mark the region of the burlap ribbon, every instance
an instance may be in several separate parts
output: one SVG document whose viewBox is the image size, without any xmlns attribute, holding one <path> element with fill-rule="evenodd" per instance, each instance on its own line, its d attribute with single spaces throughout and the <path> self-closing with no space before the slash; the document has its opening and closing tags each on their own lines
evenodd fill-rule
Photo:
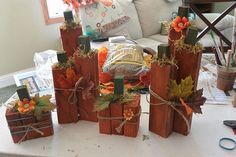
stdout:
<svg viewBox="0 0 236 157">
<path fill-rule="evenodd" d="M 127 120 L 123 117 L 104 117 L 99 115 L 99 114 L 98 112 L 97 116 L 99 120 L 123 120 L 121 124 L 120 122 L 120 125 L 116 128 L 114 129 L 119 133 L 120 133 L 122 129 L 122 127 L 130 120 Z M 141 114 L 141 106 L 138 112 L 138 113 L 133 116 L 132 116 L 131 120 L 136 117 L 139 117 Z"/>
<path fill-rule="evenodd" d="M 146 99 L 149 104 L 152 105 L 156 106 L 163 105 L 167 105 L 174 109 L 183 119 L 185 122 L 187 126 L 187 133 L 189 133 L 190 129 L 190 125 L 188 120 L 180 110 L 175 107 L 178 106 L 183 106 L 178 103 L 170 101 L 168 101 L 164 99 L 156 93 L 149 88 L 149 92 L 152 96 L 160 101 L 161 101 L 161 103 L 157 103 L 157 104 L 152 103 L 148 100 L 148 96 L 146 94 Z"/>
<path fill-rule="evenodd" d="M 34 131 L 38 133 L 42 136 L 44 135 L 44 132 L 40 131 L 40 128 L 37 128 L 33 126 L 40 125 L 51 124 L 48 126 L 51 126 L 52 125 L 50 120 L 47 121 L 40 122 L 36 123 L 33 123 L 25 125 L 17 126 L 8 126 L 10 130 L 15 129 L 23 129 L 27 128 L 26 129 L 25 133 L 19 141 L 18 143 L 20 144 L 27 136 L 30 131 Z"/>
</svg>

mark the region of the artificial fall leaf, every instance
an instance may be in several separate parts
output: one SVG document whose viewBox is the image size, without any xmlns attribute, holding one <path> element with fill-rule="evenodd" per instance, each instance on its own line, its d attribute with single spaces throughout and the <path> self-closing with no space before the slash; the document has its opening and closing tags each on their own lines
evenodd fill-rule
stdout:
<svg viewBox="0 0 236 157">
<path fill-rule="evenodd" d="M 192 108 L 193 112 L 196 113 L 202 113 L 201 106 L 204 105 L 204 104 L 206 100 L 205 96 L 204 98 L 203 95 L 203 89 L 199 89 L 201 90 L 198 90 L 192 93 L 188 99 L 188 102 L 187 103 L 190 108 Z"/>
<path fill-rule="evenodd" d="M 193 112 L 192 108 L 191 108 L 186 104 L 182 98 L 180 98 L 180 101 L 181 103 L 184 107 L 188 116 L 190 116 L 192 113 Z"/>
<path fill-rule="evenodd" d="M 171 80 L 170 85 L 170 96 L 173 98 L 177 99 L 182 98 L 184 100 L 186 100 L 192 93 L 193 85 L 194 81 L 193 81 L 191 76 L 186 77 L 185 79 L 181 79 L 181 80 L 180 84 L 177 84 L 176 80 Z"/>
<path fill-rule="evenodd" d="M 46 95 L 39 97 L 39 94 L 36 94 L 34 98 L 35 103 L 36 102 L 34 114 L 35 115 L 37 119 L 41 119 L 42 117 L 43 112 L 46 112 L 51 111 L 55 109 L 55 105 L 54 104 L 50 102 L 51 96 L 52 95 Z"/>
</svg>

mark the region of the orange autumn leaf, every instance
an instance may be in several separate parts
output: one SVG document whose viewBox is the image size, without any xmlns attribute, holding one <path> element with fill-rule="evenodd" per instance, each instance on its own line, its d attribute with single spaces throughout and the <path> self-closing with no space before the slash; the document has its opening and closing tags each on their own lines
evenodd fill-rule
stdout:
<svg viewBox="0 0 236 157">
<path fill-rule="evenodd" d="M 109 89 L 106 88 L 102 89 L 100 91 L 101 94 L 108 94 L 113 93 L 113 89 Z"/>
<path fill-rule="evenodd" d="M 128 83 L 126 85 L 125 83 L 125 88 L 128 89 L 132 88 L 133 87 L 134 87 L 132 84 Z"/>
<path fill-rule="evenodd" d="M 186 104 L 182 98 L 180 98 L 180 101 L 183 106 L 184 106 L 188 116 L 190 116 L 192 114 L 193 110 Z"/>
<path fill-rule="evenodd" d="M 103 47 L 99 49 L 98 52 L 98 58 L 99 66 L 101 69 L 104 64 L 106 60 L 108 52 L 108 48 L 104 47 Z"/>
<path fill-rule="evenodd" d="M 112 78 L 110 74 L 102 72 L 100 72 L 99 75 L 99 81 L 102 83 L 110 82 Z"/>
<path fill-rule="evenodd" d="M 72 0 L 63 0 L 65 4 L 68 4 L 66 5 L 70 6 L 70 1 Z"/>
</svg>

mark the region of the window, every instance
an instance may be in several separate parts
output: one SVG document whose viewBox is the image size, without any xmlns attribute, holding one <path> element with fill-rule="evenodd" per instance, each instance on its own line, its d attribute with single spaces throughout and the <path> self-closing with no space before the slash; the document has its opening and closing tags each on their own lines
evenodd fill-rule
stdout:
<svg viewBox="0 0 236 157">
<path fill-rule="evenodd" d="M 45 22 L 48 26 L 48 24 L 59 23 L 64 21 L 63 15 L 63 11 L 65 11 L 67 7 L 68 6 L 63 3 L 63 0 L 41 0 L 41 3 L 44 15 Z"/>
</svg>

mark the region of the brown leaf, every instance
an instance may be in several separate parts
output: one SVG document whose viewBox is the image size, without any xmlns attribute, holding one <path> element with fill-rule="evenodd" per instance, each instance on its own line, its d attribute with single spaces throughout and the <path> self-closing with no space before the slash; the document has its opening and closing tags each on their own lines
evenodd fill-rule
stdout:
<svg viewBox="0 0 236 157">
<path fill-rule="evenodd" d="M 201 90 L 198 90 L 192 93 L 189 98 L 187 102 L 187 103 L 192 109 L 194 113 L 202 113 L 201 106 L 204 105 L 204 104 L 206 100 L 206 98 L 202 96 L 203 94 L 203 89 L 199 89 Z"/>
</svg>

